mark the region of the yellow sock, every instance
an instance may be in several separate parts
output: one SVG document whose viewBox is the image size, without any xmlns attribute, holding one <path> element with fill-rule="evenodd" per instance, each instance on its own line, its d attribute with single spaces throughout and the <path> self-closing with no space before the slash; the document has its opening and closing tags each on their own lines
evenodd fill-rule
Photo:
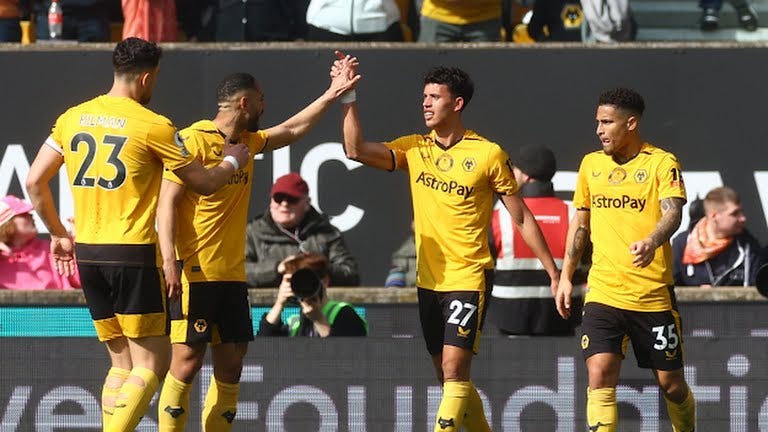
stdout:
<svg viewBox="0 0 768 432">
<path fill-rule="evenodd" d="M 463 423 L 466 430 L 470 432 L 491 432 L 491 430 L 484 413 L 484 408 L 479 394 L 476 388 L 472 382 L 470 382 L 471 390 L 468 401 L 465 418 Z"/>
<path fill-rule="evenodd" d="M 472 385 L 469 381 L 446 381 L 443 386 L 443 397 L 439 408 L 435 425 L 434 432 L 459 432 L 469 403 Z"/>
<path fill-rule="evenodd" d="M 109 370 L 102 389 L 102 409 L 103 431 L 107 430 L 110 421 L 114 413 L 115 404 L 121 387 L 126 379 L 130 374 L 130 370 L 115 367 L 111 367 Z"/>
<path fill-rule="evenodd" d="M 212 377 L 210 385 L 205 399 L 202 417 L 203 427 L 203 432 L 230 432 L 236 414 L 239 391 L 239 384 L 230 384 L 221 382 Z"/>
<path fill-rule="evenodd" d="M 616 398 L 616 391 L 614 387 L 606 387 L 608 388 L 591 389 L 587 388 L 587 419 L 590 432 L 617 432 L 618 408 Z"/>
<path fill-rule="evenodd" d="M 158 432 L 184 432 L 188 416 L 190 391 L 193 384 L 188 384 L 175 378 L 169 371 L 164 380 L 158 404 Z"/>
<path fill-rule="evenodd" d="M 672 423 L 674 432 L 693 432 L 695 429 L 696 420 L 695 411 L 695 400 L 692 392 L 689 387 L 687 397 L 682 403 L 678 404 L 671 401 L 665 398 L 668 414 Z"/>
<path fill-rule="evenodd" d="M 126 381 L 120 390 L 116 403 L 114 414 L 109 423 L 108 431 L 113 432 L 133 431 L 136 427 L 145 413 L 159 385 L 159 379 L 152 370 L 140 367 L 134 367 Z M 143 386 L 130 382 L 130 381 L 132 377 L 138 378 L 146 384 Z"/>
</svg>

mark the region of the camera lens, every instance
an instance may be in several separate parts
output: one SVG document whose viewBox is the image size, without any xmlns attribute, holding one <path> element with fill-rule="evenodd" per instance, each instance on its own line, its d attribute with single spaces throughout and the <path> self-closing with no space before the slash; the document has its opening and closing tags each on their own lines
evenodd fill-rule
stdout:
<svg viewBox="0 0 768 432">
<path fill-rule="evenodd" d="M 291 288 L 295 296 L 300 299 L 313 297 L 319 293 L 322 288 L 322 282 L 315 272 L 307 268 L 303 268 L 294 272 L 291 276 Z"/>
</svg>

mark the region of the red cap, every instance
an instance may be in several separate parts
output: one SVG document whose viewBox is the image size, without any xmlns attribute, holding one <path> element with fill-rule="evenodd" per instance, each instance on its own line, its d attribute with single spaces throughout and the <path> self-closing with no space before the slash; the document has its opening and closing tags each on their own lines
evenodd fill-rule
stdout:
<svg viewBox="0 0 768 432">
<path fill-rule="evenodd" d="M 285 194 L 297 198 L 301 198 L 308 195 L 309 190 L 307 184 L 298 173 L 293 172 L 278 178 L 273 185 L 271 192 L 271 196 L 274 196 L 278 194 Z"/>
<path fill-rule="evenodd" d="M 0 226 L 14 217 L 14 216 L 31 212 L 35 208 L 32 204 L 13 195 L 8 195 L 0 199 Z"/>
</svg>

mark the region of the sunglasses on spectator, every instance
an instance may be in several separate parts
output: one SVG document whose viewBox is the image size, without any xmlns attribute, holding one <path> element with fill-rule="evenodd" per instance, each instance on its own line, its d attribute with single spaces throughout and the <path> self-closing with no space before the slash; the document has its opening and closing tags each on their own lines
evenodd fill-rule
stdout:
<svg viewBox="0 0 768 432">
<path fill-rule="evenodd" d="M 290 205 L 293 205 L 299 202 L 301 199 L 300 197 L 296 197 L 286 194 L 279 193 L 274 195 L 273 196 L 272 198 L 275 203 L 281 203 L 285 202 Z"/>
</svg>

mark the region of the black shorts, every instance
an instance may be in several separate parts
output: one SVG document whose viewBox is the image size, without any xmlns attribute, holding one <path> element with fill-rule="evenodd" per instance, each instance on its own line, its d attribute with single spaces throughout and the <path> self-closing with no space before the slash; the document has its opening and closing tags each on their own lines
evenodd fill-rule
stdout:
<svg viewBox="0 0 768 432">
<path fill-rule="evenodd" d="M 478 352 L 480 338 L 493 283 L 493 270 L 485 271 L 485 291 L 458 291 L 440 292 L 422 288 L 418 288 L 419 313 L 423 335 L 426 343 L 428 352 L 433 356 L 442 353 L 443 345 L 450 345 Z"/>
<path fill-rule="evenodd" d="M 78 269 L 84 294 L 99 340 L 106 341 L 124 336 L 132 338 L 167 335 L 166 295 L 165 284 L 160 269 L 148 266 L 122 266 L 78 263 Z"/>
<path fill-rule="evenodd" d="M 181 298 L 172 300 L 169 305 L 169 314 L 171 322 L 171 343 L 238 343 L 254 341 L 254 335 L 250 304 L 246 282 L 198 282 L 188 283 L 184 280 Z"/>
<path fill-rule="evenodd" d="M 659 312 L 644 312 L 624 310 L 598 303 L 591 302 L 584 305 L 581 330 L 582 332 L 581 343 L 584 359 L 598 353 L 614 353 L 625 356 L 627 343 L 631 341 L 639 367 L 667 371 L 683 368 L 683 344 L 680 315 L 675 308 Z"/>
</svg>

